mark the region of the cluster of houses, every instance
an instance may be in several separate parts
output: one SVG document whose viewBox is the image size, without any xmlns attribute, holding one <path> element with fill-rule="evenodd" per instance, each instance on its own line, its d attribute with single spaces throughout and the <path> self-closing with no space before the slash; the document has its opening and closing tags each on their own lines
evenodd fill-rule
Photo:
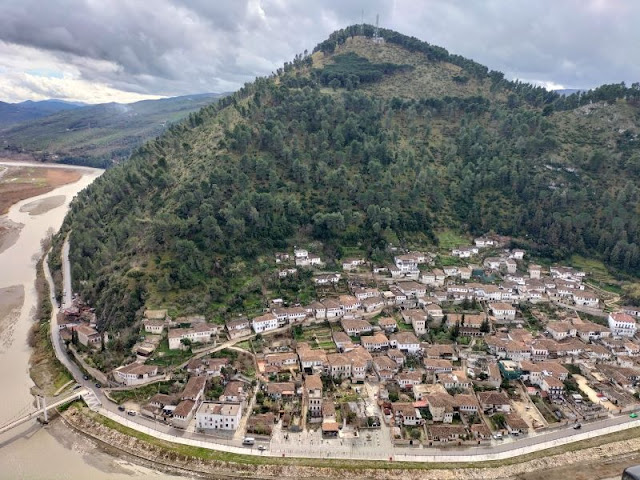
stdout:
<svg viewBox="0 0 640 480">
<path fill-rule="evenodd" d="M 567 397 L 568 364 L 578 365 L 631 394 L 636 392 L 640 376 L 640 346 L 636 336 L 639 311 L 631 307 L 612 312 L 597 323 L 572 312 L 563 318 L 543 319 L 544 330 L 536 332 L 522 327 L 526 320 L 520 305 L 527 304 L 528 310 L 539 303 L 559 303 L 596 310 L 602 305 L 597 294 L 584 284 L 585 273 L 569 267 L 553 266 L 545 270 L 539 265 L 524 263 L 525 251 L 504 249 L 508 239 L 495 236 L 476 238 L 473 246 L 452 249 L 451 257 L 477 259 L 478 264 L 435 267 L 435 254 L 412 252 L 396 255 L 392 265 L 368 268 L 365 259 L 349 258 L 342 260 L 342 272 L 316 274 L 312 281 L 318 286 L 347 285 L 308 305 L 285 306 L 278 300 L 255 318 L 237 317 L 226 321 L 226 334 L 232 339 L 254 334 L 263 334 L 291 325 L 329 324 L 332 346 L 298 340 L 285 350 L 258 355 L 256 361 L 264 393 L 273 400 L 296 399 L 306 405 L 311 423 L 319 423 L 325 436 L 337 436 L 342 426 L 337 423 L 335 403 L 324 395 L 323 380 L 331 379 L 335 384 L 369 382 L 380 384 L 379 413 L 397 438 L 403 438 L 403 430 L 424 426 L 428 441 L 459 442 L 488 440 L 496 429 L 517 435 L 538 427 L 514 408 L 514 401 L 502 388 L 505 380 L 521 380 L 527 387 L 527 394 L 553 401 Z M 223 395 L 215 401 L 203 401 L 207 379 L 221 376 L 226 359 L 197 359 L 188 364 L 189 381 L 180 395 L 155 395 L 144 408 L 142 413 L 184 429 L 194 420 L 197 430 L 237 430 L 248 398 L 248 385 L 239 380 L 226 381 Z M 156 366 L 143 363 L 166 332 L 170 350 L 214 341 L 221 332 L 201 317 L 170 320 L 165 310 L 144 312 L 145 341 L 136 346 L 139 361 L 117 368 L 112 375 L 123 385 L 141 385 L 161 375 Z M 280 278 L 297 273 L 297 268 L 322 266 L 321 258 L 297 247 L 292 254 L 276 253 Z M 349 280 L 365 267 L 381 280 L 368 283 Z M 452 333 L 445 343 L 433 343 L 432 330 Z M 273 413 L 249 418 L 272 425 Z M 267 380 L 285 372 L 291 376 L 289 381 Z M 469 340 L 458 344 L 461 337 Z"/>
<path fill-rule="evenodd" d="M 57 321 L 60 335 L 64 340 L 69 341 L 75 340 L 78 344 L 88 348 L 100 348 L 102 344 L 106 340 L 101 333 L 96 330 L 96 318 L 95 309 L 89 307 L 82 302 L 78 298 L 74 298 L 71 305 L 60 310 L 57 315 Z"/>
<path fill-rule="evenodd" d="M 203 432 L 218 430 L 234 431 L 238 428 L 250 389 L 249 385 L 245 381 L 231 379 L 225 380 L 224 391 L 216 401 L 209 401 L 205 399 L 205 392 L 209 380 L 215 377 L 222 377 L 223 369 L 229 366 L 229 361 L 225 358 L 206 358 L 192 360 L 186 368 L 190 376 L 182 392 L 173 395 L 158 393 L 151 397 L 141 410 L 142 414 L 153 419 L 163 421 L 177 428 L 186 429 L 194 420 L 196 429 Z"/>
<path fill-rule="evenodd" d="M 167 311 L 168 310 L 145 310 L 142 324 L 145 334 L 143 340 L 135 345 L 136 360 L 129 364 L 114 369 L 112 373 L 114 380 L 118 383 L 129 386 L 143 385 L 161 379 L 161 373 L 157 366 L 145 364 L 161 342 L 162 336 L 166 330 L 169 350 L 184 349 L 193 344 L 209 343 L 215 340 L 218 334 L 218 326 L 207 322 L 203 316 L 178 317 L 173 321 Z"/>
</svg>

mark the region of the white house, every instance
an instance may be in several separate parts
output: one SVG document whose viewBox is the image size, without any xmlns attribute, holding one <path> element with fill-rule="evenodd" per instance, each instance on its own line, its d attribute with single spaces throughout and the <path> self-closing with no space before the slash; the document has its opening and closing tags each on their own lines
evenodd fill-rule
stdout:
<svg viewBox="0 0 640 480">
<path fill-rule="evenodd" d="M 515 319 L 516 309 L 511 304 L 499 302 L 500 303 L 492 303 L 489 305 L 493 315 L 496 319 L 501 320 L 509 320 L 511 321 Z"/>
<path fill-rule="evenodd" d="M 277 316 L 273 313 L 267 313 L 267 314 L 257 317 L 252 320 L 252 327 L 256 333 L 260 333 L 271 330 L 277 329 L 279 324 Z"/>
<path fill-rule="evenodd" d="M 169 349 L 180 349 L 184 344 L 183 340 L 187 340 L 192 343 L 206 343 L 211 341 L 218 331 L 218 327 L 216 325 L 205 323 L 201 323 L 189 328 L 178 328 L 169 330 L 168 335 L 168 339 Z"/>
<path fill-rule="evenodd" d="M 150 381 L 150 377 L 155 377 L 158 373 L 158 367 L 154 365 L 147 365 L 136 363 L 131 364 L 119 367 L 113 371 L 113 375 L 116 381 L 129 386 L 132 385 L 138 385 L 146 383 Z"/>
<path fill-rule="evenodd" d="M 617 336 L 622 336 L 633 337 L 635 334 L 637 329 L 636 320 L 629 314 L 621 312 L 617 312 L 615 313 L 610 313 L 608 317 L 608 322 L 612 335 Z"/>
<path fill-rule="evenodd" d="M 198 429 L 207 430 L 229 430 L 234 431 L 238 427 L 242 414 L 242 408 L 241 404 L 206 403 L 201 404 L 196 414 L 196 424 Z"/>
<path fill-rule="evenodd" d="M 164 320 L 145 319 L 143 322 L 145 332 L 155 334 L 162 334 L 166 323 Z"/>
<path fill-rule="evenodd" d="M 541 273 L 541 266 L 536 264 L 530 264 L 528 268 L 529 272 L 529 275 L 531 279 L 540 279 Z"/>
<path fill-rule="evenodd" d="M 350 258 L 343 260 L 342 265 L 343 270 L 352 271 L 365 264 L 365 261 L 361 258 Z"/>
<path fill-rule="evenodd" d="M 390 347 L 396 348 L 401 351 L 411 354 L 418 354 L 421 350 L 420 343 L 417 337 L 413 333 L 409 332 L 401 332 L 394 334 L 390 337 L 389 342 Z"/>
<path fill-rule="evenodd" d="M 580 290 L 573 292 L 573 299 L 576 305 L 594 308 L 598 307 L 599 303 L 599 298 L 595 294 L 585 291 Z"/>
</svg>

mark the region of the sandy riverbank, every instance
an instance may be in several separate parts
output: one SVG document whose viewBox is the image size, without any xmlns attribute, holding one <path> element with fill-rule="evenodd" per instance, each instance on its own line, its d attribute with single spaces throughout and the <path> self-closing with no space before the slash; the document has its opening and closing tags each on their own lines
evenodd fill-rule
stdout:
<svg viewBox="0 0 640 480">
<path fill-rule="evenodd" d="M 6 169 L 0 179 L 0 214 L 6 214 L 11 206 L 20 201 L 33 197 L 47 193 L 60 186 L 76 182 L 82 177 L 82 173 L 75 169 L 66 168 L 62 168 L 27 166 L 15 166 L 2 166 Z"/>
<path fill-rule="evenodd" d="M 24 205 L 20 208 L 20 212 L 26 212 L 33 216 L 40 215 L 45 213 L 64 204 L 66 197 L 63 195 L 56 195 L 31 202 Z"/>
<path fill-rule="evenodd" d="M 22 224 L 14 222 L 10 220 L 4 216 L 0 216 L 0 254 L 15 244 L 19 238 L 20 232 L 23 226 Z"/>
<path fill-rule="evenodd" d="M 0 351 L 4 351 L 11 342 L 12 334 L 14 325 L 20 314 L 21 309 L 23 305 L 25 293 L 23 285 L 17 285 L 0 289 Z"/>
</svg>

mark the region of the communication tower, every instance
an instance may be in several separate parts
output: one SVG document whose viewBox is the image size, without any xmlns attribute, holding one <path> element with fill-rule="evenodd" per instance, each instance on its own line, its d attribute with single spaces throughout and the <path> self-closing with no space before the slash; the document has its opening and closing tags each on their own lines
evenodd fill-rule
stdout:
<svg viewBox="0 0 640 480">
<path fill-rule="evenodd" d="M 384 42 L 384 38 L 380 36 L 379 29 L 379 14 L 377 14 L 376 17 L 376 25 L 374 30 L 373 39 L 373 43 L 378 44 L 383 44 Z"/>
</svg>

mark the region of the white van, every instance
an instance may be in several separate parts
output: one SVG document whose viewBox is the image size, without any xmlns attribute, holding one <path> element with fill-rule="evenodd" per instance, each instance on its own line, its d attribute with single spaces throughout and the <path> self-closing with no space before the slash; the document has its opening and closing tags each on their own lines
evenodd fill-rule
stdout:
<svg viewBox="0 0 640 480">
<path fill-rule="evenodd" d="M 244 437 L 242 444 L 246 446 L 253 446 L 255 443 L 255 439 L 252 437 Z"/>
</svg>

